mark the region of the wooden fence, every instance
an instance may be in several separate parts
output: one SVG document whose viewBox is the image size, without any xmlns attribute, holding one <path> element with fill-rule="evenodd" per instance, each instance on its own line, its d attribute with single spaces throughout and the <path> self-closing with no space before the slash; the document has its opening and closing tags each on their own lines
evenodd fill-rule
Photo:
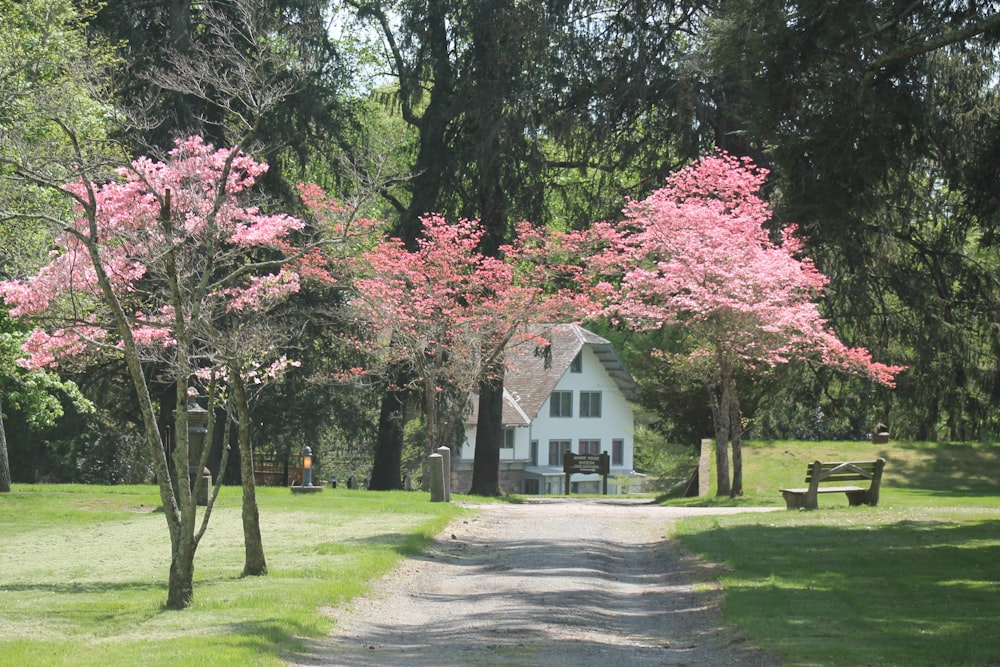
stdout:
<svg viewBox="0 0 1000 667">
<path fill-rule="evenodd" d="M 254 480 L 256 485 L 265 486 L 290 486 L 294 484 L 298 485 L 302 484 L 303 476 L 302 455 L 292 455 L 287 459 L 274 455 L 254 454 Z"/>
</svg>

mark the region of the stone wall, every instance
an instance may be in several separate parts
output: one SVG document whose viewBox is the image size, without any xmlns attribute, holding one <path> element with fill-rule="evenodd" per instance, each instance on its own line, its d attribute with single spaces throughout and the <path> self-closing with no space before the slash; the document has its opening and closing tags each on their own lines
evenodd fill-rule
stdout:
<svg viewBox="0 0 1000 667">
<path fill-rule="evenodd" d="M 472 470 L 452 470 L 451 479 L 451 485 L 452 493 L 467 493 L 471 486 L 472 478 Z"/>
<path fill-rule="evenodd" d="M 499 472 L 499 482 L 502 489 L 505 493 L 513 493 L 517 494 L 522 493 L 522 471 L 518 469 L 501 469 Z M 452 493 L 467 493 L 471 487 L 472 483 L 473 473 L 472 469 L 453 469 L 451 475 L 452 487 Z"/>
</svg>

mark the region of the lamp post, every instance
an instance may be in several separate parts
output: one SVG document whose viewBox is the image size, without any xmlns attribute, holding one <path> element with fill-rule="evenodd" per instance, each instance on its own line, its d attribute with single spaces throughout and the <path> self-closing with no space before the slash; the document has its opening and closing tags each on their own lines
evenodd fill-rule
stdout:
<svg viewBox="0 0 1000 667">
<path fill-rule="evenodd" d="M 198 495 L 196 503 L 207 507 L 208 491 L 212 484 L 212 477 L 210 469 L 201 467 L 201 460 L 207 432 L 208 411 L 192 400 L 187 407 L 188 419 L 188 441 L 189 475 L 191 482 L 191 488 L 194 492 L 200 476 L 204 477 L 205 484 Z"/>
<path fill-rule="evenodd" d="M 303 486 L 308 487 L 312 487 L 312 452 L 310 447 L 306 446 L 303 451 Z"/>
<path fill-rule="evenodd" d="M 303 462 L 302 466 L 303 470 L 303 477 L 301 486 L 293 484 L 290 489 L 294 493 L 310 493 L 322 491 L 322 486 L 314 486 L 312 483 L 312 475 L 313 457 L 311 447 L 305 446 L 302 453 Z"/>
</svg>

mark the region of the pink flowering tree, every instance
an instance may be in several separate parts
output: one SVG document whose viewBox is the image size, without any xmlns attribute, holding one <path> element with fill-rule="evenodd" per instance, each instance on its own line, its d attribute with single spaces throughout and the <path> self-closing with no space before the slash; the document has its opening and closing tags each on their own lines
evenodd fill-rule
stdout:
<svg viewBox="0 0 1000 667">
<path fill-rule="evenodd" d="M 423 217 L 423 234 L 415 250 L 408 250 L 399 239 L 385 238 L 360 258 L 351 305 L 358 331 L 369 333 L 360 344 L 374 350 L 383 368 L 406 366 L 420 386 L 424 398 L 425 440 L 428 451 L 441 443 L 440 424 L 443 416 L 460 419 L 464 416 L 469 396 L 488 373 L 498 374 L 501 384 L 505 348 L 531 338 L 526 326 L 569 316 L 579 317 L 584 311 L 579 290 L 545 289 L 545 272 L 529 269 L 544 255 L 545 237 L 522 224 L 516 242 L 501 249 L 500 258 L 486 256 L 478 252 L 484 231 L 478 221 L 462 220 L 453 223 L 436 214 Z M 499 445 L 490 448 L 477 439 L 472 492 L 493 495 L 499 487 Z M 386 473 L 399 479 L 398 457 L 384 457 L 397 468 Z"/>
<path fill-rule="evenodd" d="M 323 274 L 314 253 L 290 239 L 305 232 L 303 221 L 283 214 L 268 214 L 244 201 L 266 166 L 236 150 L 217 149 L 195 137 L 178 142 L 165 163 L 141 157 L 117 172 L 117 179 L 102 184 L 83 180 L 56 187 L 76 203 L 76 217 L 67 224 L 51 219 L 62 228 L 48 262 L 34 277 L 0 284 L 0 295 L 9 306 L 11 315 L 37 324 L 25 344 L 22 364 L 29 368 L 51 368 L 74 356 L 84 354 L 122 355 L 135 390 L 172 543 L 167 606 L 181 609 L 191 603 L 194 555 L 210 518 L 214 493 L 199 522 L 195 500 L 205 482 L 199 474 L 191 485 L 189 469 L 201 470 L 207 461 L 208 447 L 189 468 L 188 415 L 189 392 L 205 369 L 216 368 L 219 377 L 244 370 L 245 359 L 225 355 L 221 331 L 239 332 L 236 323 L 257 318 L 299 290 L 302 277 Z M 149 369 L 157 369 L 163 379 L 175 385 L 174 442 L 171 452 L 161 436 L 147 378 Z"/>
<path fill-rule="evenodd" d="M 719 152 L 671 175 L 665 187 L 641 201 L 629 201 L 620 224 L 601 223 L 587 234 L 603 249 L 591 257 L 590 285 L 605 303 L 601 313 L 637 331 L 675 325 L 686 328 L 693 347 L 686 355 L 660 355 L 679 370 L 708 384 L 715 431 L 718 490 L 719 495 L 742 495 L 741 416 L 737 377 L 756 374 L 776 365 L 796 361 L 809 361 L 867 377 L 890 388 L 901 367 L 876 363 L 866 350 L 843 345 L 822 316 L 818 304 L 827 281 L 809 259 L 800 257 L 802 246 L 794 226 L 782 229 L 777 243 L 765 227 L 772 213 L 759 194 L 768 172 L 745 160 Z M 730 484 L 728 445 L 732 444 L 733 476 Z"/>
</svg>

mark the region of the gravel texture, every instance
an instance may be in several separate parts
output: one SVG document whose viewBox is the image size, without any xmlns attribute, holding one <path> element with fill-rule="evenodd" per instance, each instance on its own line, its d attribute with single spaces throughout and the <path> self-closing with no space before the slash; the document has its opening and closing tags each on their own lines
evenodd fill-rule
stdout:
<svg viewBox="0 0 1000 667">
<path fill-rule="evenodd" d="M 482 666 L 697 665 L 777 665 L 776 661 L 720 625 L 721 592 L 712 583 L 710 568 L 664 537 L 667 523 L 684 516 L 763 510 L 723 508 L 667 508 L 636 500 L 545 497 L 520 504 L 479 504 L 477 515 L 457 519 L 442 532 L 424 555 L 408 560 L 375 585 L 373 593 L 342 608 L 328 610 L 337 622 L 332 635 L 312 642 L 289 665 L 358 666 Z"/>
</svg>

